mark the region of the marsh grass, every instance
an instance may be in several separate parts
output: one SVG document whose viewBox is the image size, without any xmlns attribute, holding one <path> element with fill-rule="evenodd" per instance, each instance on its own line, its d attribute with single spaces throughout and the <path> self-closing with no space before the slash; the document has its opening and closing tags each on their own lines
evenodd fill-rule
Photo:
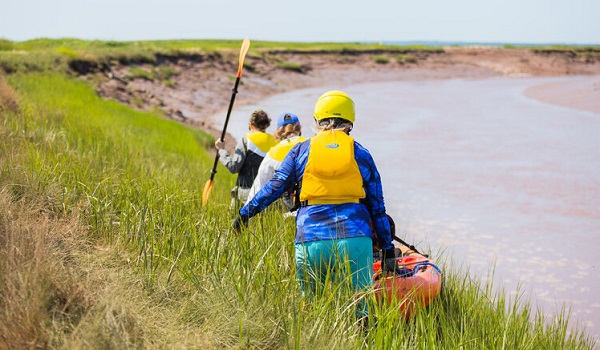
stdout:
<svg viewBox="0 0 600 350">
<path fill-rule="evenodd" d="M 308 69 L 307 68 L 307 67 L 295 62 L 280 62 L 275 65 L 278 67 L 285 70 L 301 73 Z"/>
<path fill-rule="evenodd" d="M 161 81 L 168 85 L 173 85 L 171 78 L 180 74 L 181 72 L 177 69 L 172 66 L 161 66 L 141 67 L 137 66 L 131 67 L 129 69 L 130 74 L 126 75 L 124 78 L 130 80 L 138 78 L 148 80 L 150 81 L 157 80 Z"/>
<path fill-rule="evenodd" d="M 396 62 L 403 65 L 403 64 L 408 63 L 417 63 L 417 59 L 414 57 L 410 55 L 397 55 L 395 58 Z"/>
<path fill-rule="evenodd" d="M 19 105 L 18 100 L 18 96 L 16 92 L 6 81 L 6 79 L 3 74 L 0 73 L 0 112 L 16 111 Z"/>
<path fill-rule="evenodd" d="M 283 218 L 280 212 L 272 208 L 252 219 L 248 228 L 237 234 L 229 230 L 234 214 L 229 208 L 229 190 L 235 179 L 220 165 L 208 206 L 202 207 L 200 197 L 214 159 L 206 150 L 213 143 L 212 137 L 155 114 L 138 112 L 115 102 L 101 100 L 86 82 L 57 73 L 12 74 L 7 81 L 20 103 L 17 109 L 0 113 L 0 253 L 0 348 L 121 348 L 366 349 L 594 349 L 592 340 L 576 330 L 568 332 L 568 319 L 564 314 L 548 321 L 518 296 L 514 302 L 469 278 L 468 271 L 455 271 L 438 256 L 445 278 L 444 293 L 427 308 L 420 308 L 408 322 L 401 319 L 398 300 L 389 306 L 375 302 L 372 291 L 358 298 L 341 283 L 325 283 L 316 297 L 303 297 L 296 282 L 293 253 L 294 222 Z M 366 300 L 370 309 L 369 321 L 361 324 L 356 317 L 357 300 Z"/>
<path fill-rule="evenodd" d="M 379 55 L 375 55 L 377 56 L 372 56 L 371 58 L 375 63 L 382 64 L 386 64 L 390 61 L 388 57 Z"/>
</svg>

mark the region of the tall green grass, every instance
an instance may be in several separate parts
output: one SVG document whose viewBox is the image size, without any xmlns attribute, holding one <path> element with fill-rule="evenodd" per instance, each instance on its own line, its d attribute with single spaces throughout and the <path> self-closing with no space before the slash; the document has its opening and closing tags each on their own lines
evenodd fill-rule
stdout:
<svg viewBox="0 0 600 350">
<path fill-rule="evenodd" d="M 18 109 L 4 110 L 0 116 L 0 249 L 15 255 L 13 260 L 0 264 L 0 287 L 0 299 L 0 317 L 18 314 L 30 321 L 27 329 L 18 328 L 19 321 L 0 326 L 0 341 L 10 345 L 11 334 L 24 334 L 21 344 L 39 344 L 43 347 L 122 348 L 364 349 L 595 349 L 594 341 L 575 329 L 568 333 L 568 318 L 563 314 L 550 321 L 535 313 L 526 300 L 509 301 L 506 296 L 469 279 L 468 271 L 456 271 L 440 257 L 436 258 L 446 274 L 443 294 L 427 308 L 419 310 L 408 322 L 403 321 L 396 305 L 377 304 L 372 293 L 361 296 L 370 304 L 369 324 L 359 323 L 355 316 L 356 296 L 339 284 L 326 284 L 318 297 L 304 298 L 296 282 L 293 255 L 294 222 L 283 218 L 277 210 L 269 210 L 251 220 L 249 228 L 238 234 L 229 231 L 233 215 L 229 208 L 228 192 L 235 179 L 220 165 L 208 206 L 202 208 L 200 197 L 214 158 L 205 151 L 213 142 L 212 137 L 155 114 L 135 111 L 115 102 L 101 100 L 86 82 L 53 72 L 10 75 L 7 80 L 18 96 Z M 63 252 L 53 269 L 37 268 L 38 274 L 29 276 L 22 268 L 17 275 L 10 269 L 28 259 L 17 259 L 19 252 L 44 243 L 52 243 L 40 255 L 52 261 L 54 252 Z M 33 230 L 40 218 L 58 238 L 23 243 L 15 250 L 15 238 Z M 11 298 L 39 286 L 34 299 L 40 299 L 34 313 L 22 297 L 16 305 Z M 73 232 L 70 239 L 84 241 L 74 248 L 66 247 L 60 232 Z M 69 284 L 71 293 L 49 293 Z M 12 224 L 15 213 L 29 213 L 20 215 L 21 224 Z M 26 274 L 30 283 L 16 283 Z M 41 283 L 45 277 L 53 283 Z"/>
</svg>

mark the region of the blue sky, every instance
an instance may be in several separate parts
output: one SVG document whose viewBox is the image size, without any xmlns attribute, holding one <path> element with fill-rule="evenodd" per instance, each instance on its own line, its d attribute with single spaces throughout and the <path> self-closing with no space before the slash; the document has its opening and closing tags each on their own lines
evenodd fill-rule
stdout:
<svg viewBox="0 0 600 350">
<path fill-rule="evenodd" d="M 238 39 L 246 37 L 256 40 L 291 41 L 331 41 L 336 42 L 353 41 L 442 41 L 520 43 L 600 44 L 600 0 L 413 0 L 345 1 L 309 0 L 297 1 L 255 0 L 251 1 L 215 0 L 31 0 L 0 0 L 0 38 L 19 41 L 42 37 L 112 40 L 191 39 Z"/>
</svg>

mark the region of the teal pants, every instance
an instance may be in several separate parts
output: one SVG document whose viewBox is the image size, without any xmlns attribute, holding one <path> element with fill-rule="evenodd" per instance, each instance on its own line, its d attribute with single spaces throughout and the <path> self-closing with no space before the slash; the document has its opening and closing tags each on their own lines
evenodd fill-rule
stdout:
<svg viewBox="0 0 600 350">
<path fill-rule="evenodd" d="M 323 286 L 328 281 L 335 283 L 351 283 L 350 287 L 355 292 L 364 292 L 373 286 L 373 262 L 372 239 L 368 237 L 356 237 L 352 238 L 317 241 L 295 244 L 295 254 L 297 278 L 304 295 L 313 295 L 318 292 L 319 286 Z M 360 316 L 366 316 L 366 303 L 362 302 L 356 313 Z"/>
</svg>

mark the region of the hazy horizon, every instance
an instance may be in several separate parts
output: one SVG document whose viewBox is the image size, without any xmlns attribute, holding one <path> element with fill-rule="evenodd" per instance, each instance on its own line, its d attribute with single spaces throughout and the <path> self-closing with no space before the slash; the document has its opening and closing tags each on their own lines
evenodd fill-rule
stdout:
<svg viewBox="0 0 600 350">
<path fill-rule="evenodd" d="M 600 46 L 600 42 L 596 43 L 551 42 L 494 42 L 472 41 L 450 41 L 428 40 L 414 40 L 398 41 L 394 40 L 376 41 L 361 41 L 355 40 L 333 41 L 303 41 L 297 40 L 293 41 L 281 40 L 266 40 L 250 38 L 252 40 L 266 41 L 270 42 L 311 43 L 318 43 L 322 42 L 329 43 L 352 43 L 367 44 L 398 45 L 405 46 L 412 45 L 437 46 L 498 46 L 496 47 L 508 46 Z M 112 41 L 127 42 L 175 41 L 214 40 L 241 40 L 244 38 L 187 38 L 183 39 L 179 38 L 163 39 L 147 39 L 139 40 L 89 39 L 74 37 L 39 37 L 22 40 L 13 40 L 0 36 L 0 40 L 6 40 L 17 43 L 38 40 L 65 40 L 69 39 L 87 41 L 104 41 L 108 42 Z"/>
<path fill-rule="evenodd" d="M 257 0 L 253 2 L 188 0 L 163 1 L 159 0 L 21 0 L 17 1 L 3 1 L 0 17 L 0 37 L 13 41 L 23 41 L 39 38 L 75 38 L 85 40 L 117 41 L 239 39 L 247 37 L 253 40 L 292 42 L 430 42 L 469 43 L 540 44 L 600 45 L 600 0 L 511 0 L 484 2 L 473 0 L 414 2 L 383 1 L 366 5 L 355 1 L 324 1 L 306 0 L 302 4 L 269 0 Z"/>
</svg>

